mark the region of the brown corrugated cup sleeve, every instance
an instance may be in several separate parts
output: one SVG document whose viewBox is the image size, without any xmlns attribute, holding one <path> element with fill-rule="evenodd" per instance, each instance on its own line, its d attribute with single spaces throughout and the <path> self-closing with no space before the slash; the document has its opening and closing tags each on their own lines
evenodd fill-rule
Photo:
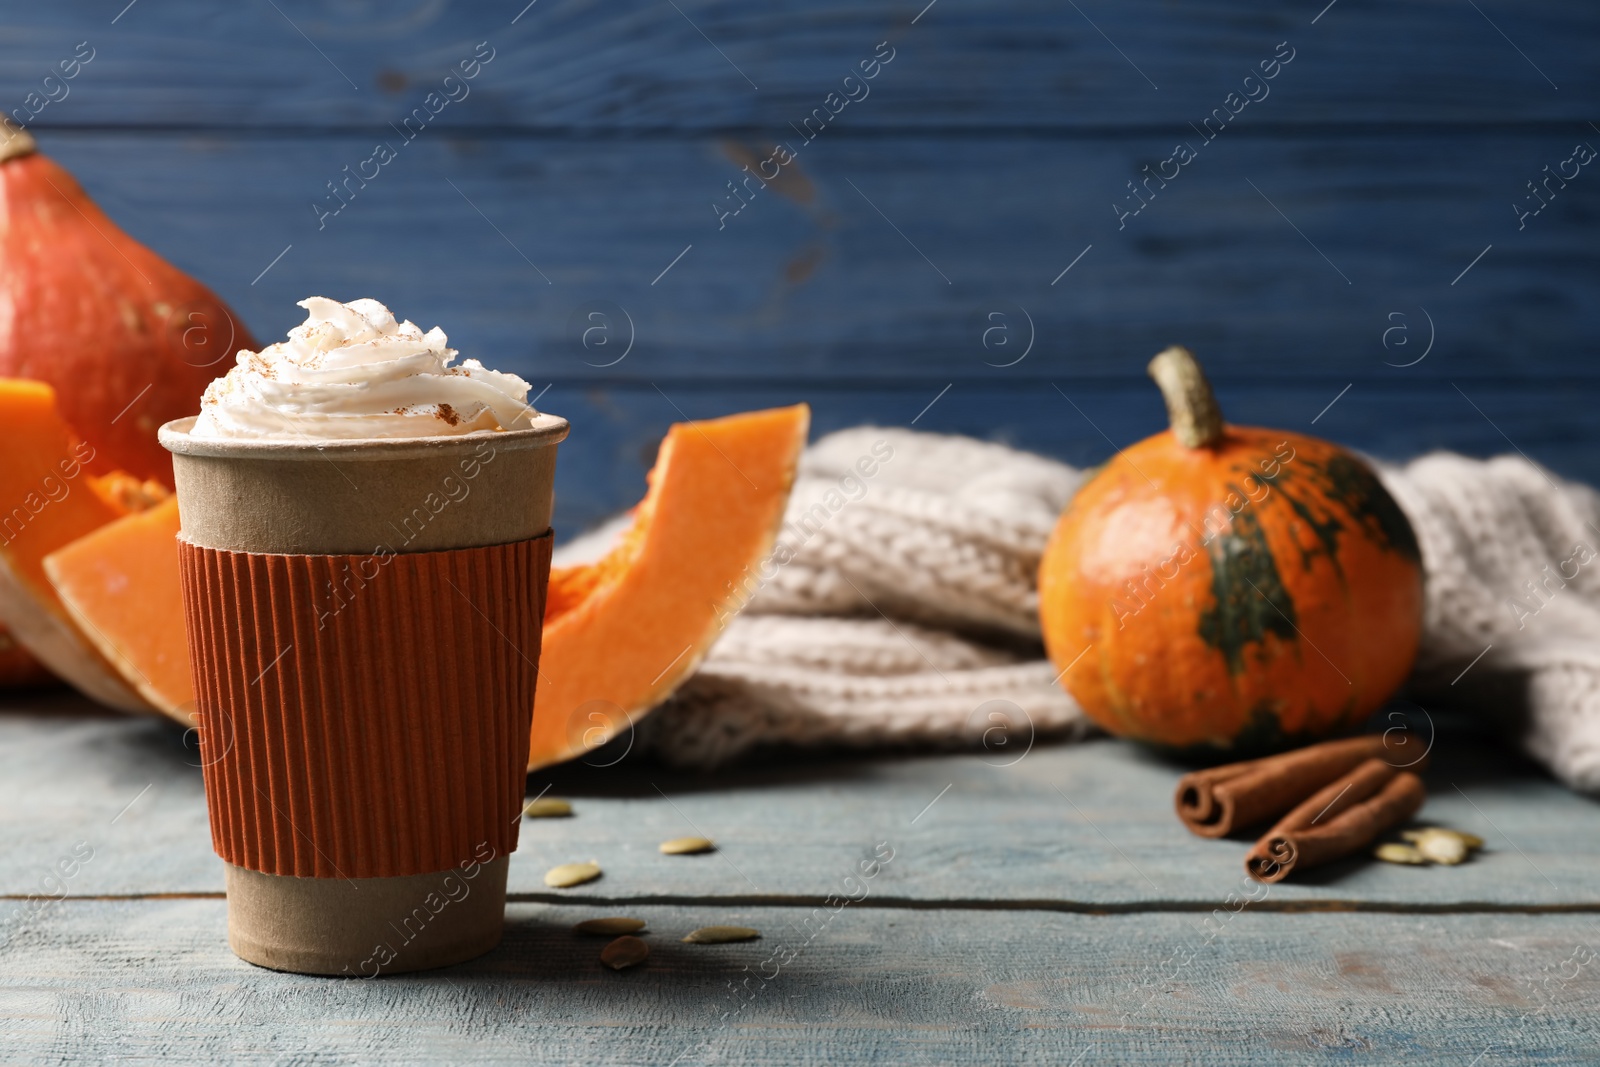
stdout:
<svg viewBox="0 0 1600 1067">
<path fill-rule="evenodd" d="M 486 853 L 504 857 L 516 848 L 552 540 L 548 531 L 539 537 L 498 545 L 428 552 L 357 555 L 284 555 L 223 551 L 180 540 L 184 597 L 203 746 L 205 788 L 215 851 L 228 863 L 266 874 L 345 879 L 403 876 L 442 871 Z"/>
</svg>

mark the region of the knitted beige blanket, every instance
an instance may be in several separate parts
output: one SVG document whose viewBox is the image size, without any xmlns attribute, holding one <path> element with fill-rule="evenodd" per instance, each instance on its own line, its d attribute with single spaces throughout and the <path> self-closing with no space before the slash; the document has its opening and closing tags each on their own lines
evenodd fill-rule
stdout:
<svg viewBox="0 0 1600 1067">
<path fill-rule="evenodd" d="M 1036 567 L 1047 537 L 1083 475 L 1069 466 L 1039 456 L 971 439 L 865 426 L 829 435 L 807 449 L 773 562 L 749 579 L 756 592 L 748 608 L 732 621 L 696 674 L 640 727 L 636 745 L 675 765 L 705 767 L 725 764 L 759 746 L 930 746 L 974 748 L 995 764 L 1016 760 L 1038 739 L 1079 736 L 1091 726 L 1061 687 L 1038 642 Z M 1600 567 L 1595 567 L 1600 498 L 1589 488 L 1561 481 L 1519 456 L 1480 461 L 1437 453 L 1380 473 L 1417 531 L 1428 581 L 1422 652 L 1407 695 L 1424 708 L 1463 707 L 1495 717 L 1527 753 L 1572 787 L 1600 793 Z M 558 551 L 558 563 L 597 556 L 616 535 L 609 527 Z"/>
</svg>

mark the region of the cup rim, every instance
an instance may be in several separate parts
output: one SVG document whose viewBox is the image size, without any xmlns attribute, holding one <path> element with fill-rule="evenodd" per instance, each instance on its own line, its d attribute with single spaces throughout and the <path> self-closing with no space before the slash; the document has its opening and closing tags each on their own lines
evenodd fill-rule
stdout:
<svg viewBox="0 0 1600 1067">
<path fill-rule="evenodd" d="M 381 460 L 414 458 L 467 449 L 486 441 L 513 451 L 552 446 L 567 438 L 570 427 L 567 419 L 546 413 L 538 413 L 529 427 L 515 430 L 483 430 L 457 435 L 418 437 L 272 439 L 268 438 L 196 438 L 190 433 L 198 415 L 169 421 L 158 429 L 158 442 L 171 453 L 188 456 L 288 460 L 323 459 L 332 454 L 351 460 L 368 459 Z"/>
</svg>

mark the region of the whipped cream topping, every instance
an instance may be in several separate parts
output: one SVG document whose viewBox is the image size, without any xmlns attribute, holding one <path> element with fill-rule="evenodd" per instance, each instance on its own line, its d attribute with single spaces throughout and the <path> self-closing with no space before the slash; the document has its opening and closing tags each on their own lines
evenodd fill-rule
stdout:
<svg viewBox="0 0 1600 1067">
<path fill-rule="evenodd" d="M 452 367 L 457 353 L 437 326 L 425 333 L 410 321 L 398 322 L 386 306 L 369 298 L 344 304 L 321 296 L 298 302 L 309 313 L 305 322 L 289 331 L 287 339 L 257 352 L 240 350 L 235 367 L 207 387 L 191 436 L 215 438 L 390 438 L 458 435 L 476 431 L 526 427 L 537 413 L 525 402 L 530 385 L 518 376 L 487 369 L 475 358 Z"/>
</svg>

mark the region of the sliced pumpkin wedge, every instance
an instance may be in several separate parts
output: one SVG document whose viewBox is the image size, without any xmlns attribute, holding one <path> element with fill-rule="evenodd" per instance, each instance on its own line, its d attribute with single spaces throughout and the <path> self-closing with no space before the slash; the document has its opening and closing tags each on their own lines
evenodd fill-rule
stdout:
<svg viewBox="0 0 1600 1067">
<path fill-rule="evenodd" d="M 13 636 L 50 670 L 99 702 L 124 710 L 147 710 L 147 705 L 72 622 L 42 567 L 45 555 L 127 513 L 130 497 L 128 475 L 91 476 L 87 467 L 96 458 L 93 448 L 78 438 L 59 413 L 53 388 L 43 383 L 19 379 L 0 379 L 0 534 L 0 618 Z"/>
<path fill-rule="evenodd" d="M 188 726 L 193 724 L 194 697 L 186 637 L 178 548 L 179 515 L 175 496 L 148 510 L 122 517 L 74 541 L 44 558 L 44 569 L 74 623 L 127 684 L 157 710 Z"/>
<path fill-rule="evenodd" d="M 547 602 L 529 757 L 530 770 L 576 757 L 621 734 L 663 700 L 692 673 L 728 621 L 759 584 L 758 571 L 770 553 L 783 518 L 809 425 L 809 407 L 801 405 L 671 426 L 660 448 L 645 497 L 634 511 L 634 524 L 610 553 L 594 564 L 553 570 Z"/>
<path fill-rule="evenodd" d="M 668 696 L 689 675 L 754 588 L 782 521 L 809 424 L 809 409 L 803 405 L 672 426 L 662 444 L 645 499 L 636 507 L 633 526 L 608 555 L 593 564 L 552 571 L 529 756 L 530 769 L 574 758 L 617 736 Z M 179 517 L 171 500 L 104 525 L 52 553 L 44 567 L 70 620 L 145 705 L 188 724 L 193 709 L 176 547 Z"/>
</svg>

